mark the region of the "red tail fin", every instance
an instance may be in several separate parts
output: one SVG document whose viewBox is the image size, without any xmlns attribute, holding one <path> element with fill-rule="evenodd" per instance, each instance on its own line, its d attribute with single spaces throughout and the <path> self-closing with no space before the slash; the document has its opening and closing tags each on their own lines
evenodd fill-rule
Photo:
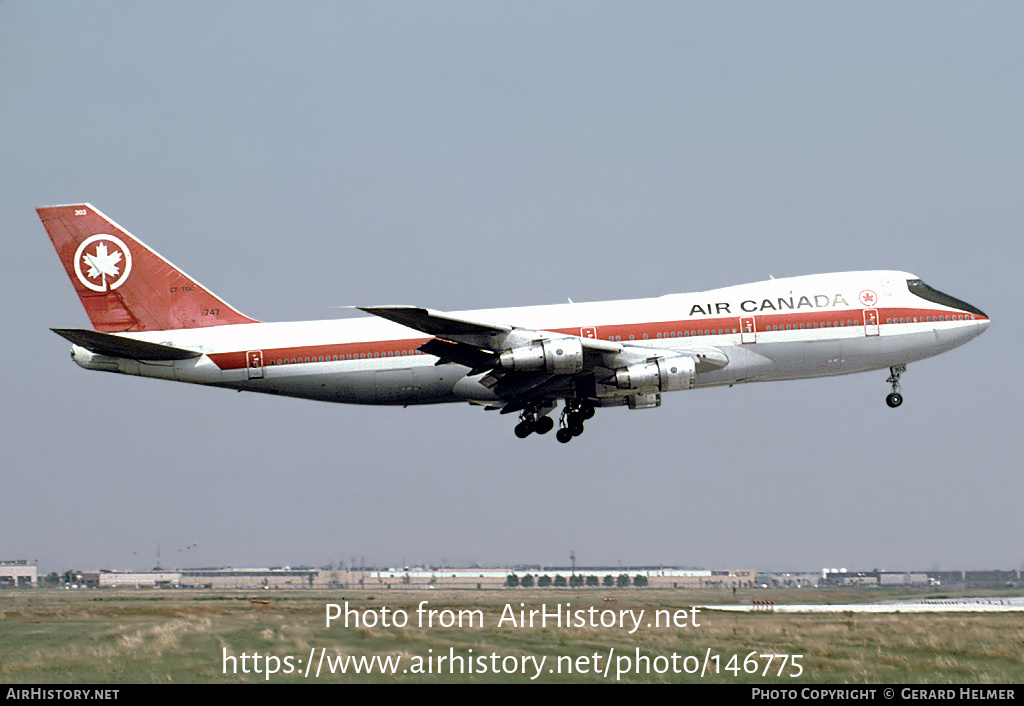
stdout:
<svg viewBox="0 0 1024 706">
<path fill-rule="evenodd" d="M 144 331 L 192 328 L 257 322 L 235 310 L 132 236 L 89 204 L 40 207 L 38 213 L 95 329 L 101 332 Z"/>
</svg>

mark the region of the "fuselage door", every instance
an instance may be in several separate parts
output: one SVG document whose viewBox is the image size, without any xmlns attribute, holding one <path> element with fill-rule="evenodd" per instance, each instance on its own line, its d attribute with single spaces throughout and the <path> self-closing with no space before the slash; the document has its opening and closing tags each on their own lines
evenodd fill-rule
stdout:
<svg viewBox="0 0 1024 706">
<path fill-rule="evenodd" d="M 879 328 L 878 313 L 876 309 L 865 309 L 863 312 L 864 317 L 865 335 L 868 336 L 879 336 Z"/>
<path fill-rule="evenodd" d="M 754 343 L 756 342 L 756 326 L 754 317 L 741 317 L 740 321 L 741 341 L 743 344 Z"/>
<path fill-rule="evenodd" d="M 580 337 L 582 338 L 597 339 L 597 334 L 596 327 L 582 327 Z"/>
<path fill-rule="evenodd" d="M 248 351 L 246 355 L 247 361 L 248 379 L 264 378 L 262 351 Z"/>
</svg>

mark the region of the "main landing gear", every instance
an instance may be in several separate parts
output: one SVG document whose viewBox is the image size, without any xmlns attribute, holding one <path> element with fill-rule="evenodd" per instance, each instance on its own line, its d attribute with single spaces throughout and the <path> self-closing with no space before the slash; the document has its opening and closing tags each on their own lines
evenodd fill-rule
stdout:
<svg viewBox="0 0 1024 706">
<path fill-rule="evenodd" d="M 585 401 L 567 400 L 559 421 L 559 428 L 555 435 L 560 443 L 567 443 L 573 438 L 582 434 L 584 430 L 584 421 L 594 417 L 595 409 L 591 403 Z M 520 421 L 515 428 L 515 433 L 518 438 L 525 438 L 535 432 L 539 434 L 546 434 L 554 428 L 556 422 L 547 414 L 553 409 L 554 405 L 543 407 L 528 407 L 520 414 Z"/>
<path fill-rule="evenodd" d="M 584 421 L 594 417 L 595 409 L 590 403 L 567 400 L 560 421 L 560 428 L 556 434 L 556 439 L 561 443 L 567 443 L 573 438 L 582 434 L 584 430 Z"/>
<path fill-rule="evenodd" d="M 900 385 L 899 383 L 900 375 L 906 371 L 906 365 L 904 365 L 890 367 L 890 377 L 885 381 L 891 383 L 892 391 L 886 398 L 887 405 L 891 408 L 895 408 L 901 405 L 903 401 L 903 397 L 900 391 Z"/>
<path fill-rule="evenodd" d="M 520 416 L 520 422 L 515 428 L 515 433 L 518 438 L 525 438 L 535 432 L 539 434 L 545 434 L 552 430 L 554 426 L 554 421 L 550 416 L 544 415 L 539 415 L 536 408 L 527 408 Z"/>
</svg>

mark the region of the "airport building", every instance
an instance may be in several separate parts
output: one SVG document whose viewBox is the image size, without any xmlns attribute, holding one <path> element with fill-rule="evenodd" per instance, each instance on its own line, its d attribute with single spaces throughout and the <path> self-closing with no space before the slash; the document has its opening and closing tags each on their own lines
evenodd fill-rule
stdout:
<svg viewBox="0 0 1024 706">
<path fill-rule="evenodd" d="M 180 573 L 173 571 L 152 571 L 126 572 L 108 571 L 98 571 L 96 586 L 107 588 L 130 587 L 139 588 L 146 587 L 155 588 L 178 587 L 180 583 Z M 89 586 L 89 576 L 83 574 L 83 578 Z"/>
<path fill-rule="evenodd" d="M 185 569 L 180 571 L 180 586 L 188 588 L 243 589 L 264 588 L 268 589 L 325 587 L 319 579 L 320 571 L 312 568 L 272 567 L 274 568 L 208 569 Z"/>
<path fill-rule="evenodd" d="M 1022 572 L 1018 570 L 968 571 L 880 571 L 854 572 L 843 569 L 822 570 L 818 586 L 869 586 L 920 588 L 938 587 L 961 588 L 1008 587 L 1021 586 Z"/>
<path fill-rule="evenodd" d="M 37 568 L 35 564 L 31 564 L 26 560 L 0 560 L 0 586 L 38 586 L 38 581 Z"/>
</svg>

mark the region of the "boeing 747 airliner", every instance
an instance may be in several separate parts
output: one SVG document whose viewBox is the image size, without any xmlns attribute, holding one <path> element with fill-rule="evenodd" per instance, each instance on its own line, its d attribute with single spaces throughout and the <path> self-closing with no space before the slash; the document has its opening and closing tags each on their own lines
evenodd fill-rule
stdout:
<svg viewBox="0 0 1024 706">
<path fill-rule="evenodd" d="M 659 407 L 662 393 L 704 387 L 838 375 L 889 368 L 891 389 L 885 400 L 893 409 L 901 404 L 900 377 L 907 364 L 953 349 L 981 334 L 991 322 L 981 310 L 930 287 L 914 274 L 895 271 L 868 271 L 795 277 L 657 298 L 443 313 L 415 306 L 359 306 L 373 317 L 293 323 L 262 323 L 238 312 L 87 203 L 47 207 L 36 209 L 89 316 L 93 329 L 52 329 L 72 343 L 72 358 L 82 368 L 333 402 L 396 405 L 468 402 L 520 416 L 515 435 L 545 434 L 556 426 L 551 415 L 563 401 L 556 438 L 564 444 L 580 434 L 597 407 L 628 406 L 629 410 Z"/>
</svg>

